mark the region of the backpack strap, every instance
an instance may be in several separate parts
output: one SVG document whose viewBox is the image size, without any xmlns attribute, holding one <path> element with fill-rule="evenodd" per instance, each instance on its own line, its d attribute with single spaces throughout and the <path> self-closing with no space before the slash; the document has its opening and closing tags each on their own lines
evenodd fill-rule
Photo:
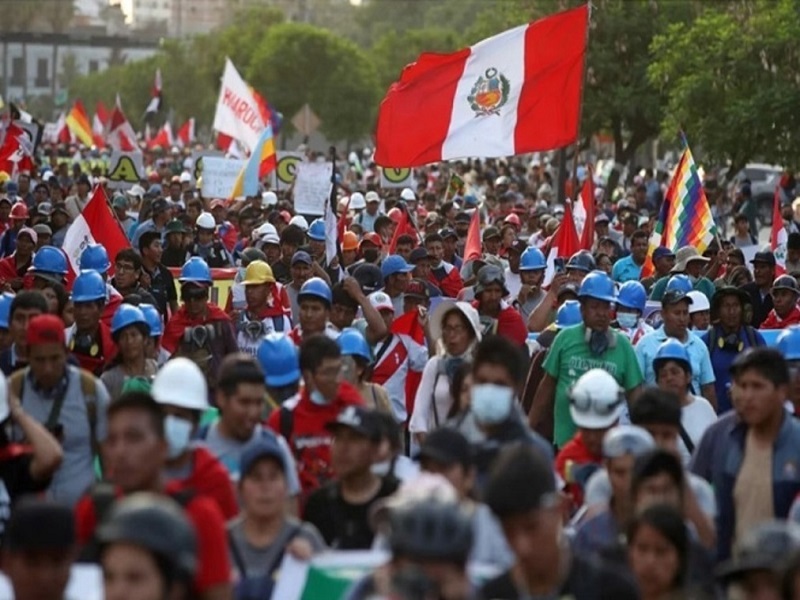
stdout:
<svg viewBox="0 0 800 600">
<path fill-rule="evenodd" d="M 278 316 L 272 317 L 273 325 L 275 332 L 279 333 L 283 333 L 284 329 L 284 315 L 282 314 Z"/>
<path fill-rule="evenodd" d="M 196 439 L 201 440 L 206 440 L 208 436 L 210 428 L 210 424 L 208 423 L 201 426 L 198 430 L 196 434 Z"/>
<path fill-rule="evenodd" d="M 227 537 L 230 549 L 232 558 L 236 568 L 238 571 L 241 579 L 247 578 L 247 570 L 246 565 L 235 539 L 230 530 L 227 530 Z"/>
</svg>

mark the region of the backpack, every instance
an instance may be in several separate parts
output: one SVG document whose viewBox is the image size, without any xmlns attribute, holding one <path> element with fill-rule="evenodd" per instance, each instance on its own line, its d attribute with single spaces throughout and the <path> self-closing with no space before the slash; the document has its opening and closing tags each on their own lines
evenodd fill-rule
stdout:
<svg viewBox="0 0 800 600">
<path fill-rule="evenodd" d="M 300 525 L 291 525 L 287 534 L 278 537 L 273 543 L 282 543 L 283 547 L 266 567 L 266 574 L 248 578 L 246 565 L 241 552 L 232 533 L 228 530 L 227 535 L 232 561 L 241 577 L 235 586 L 234 599 L 239 600 L 262 600 L 271 597 L 278 575 L 277 571 L 281 564 L 288 544 L 300 533 L 301 529 Z"/>
</svg>

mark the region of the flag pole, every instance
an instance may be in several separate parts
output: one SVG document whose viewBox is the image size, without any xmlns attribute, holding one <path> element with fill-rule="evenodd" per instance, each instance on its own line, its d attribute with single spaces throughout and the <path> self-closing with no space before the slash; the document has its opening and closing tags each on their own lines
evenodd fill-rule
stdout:
<svg viewBox="0 0 800 600">
<path fill-rule="evenodd" d="M 580 194 L 578 182 L 577 171 L 579 164 L 579 159 L 581 139 L 581 130 L 582 112 L 586 79 L 586 75 L 588 70 L 588 59 L 584 57 L 583 73 L 578 112 L 578 133 L 574 145 L 574 150 L 572 174 L 573 185 L 572 196 L 573 202 L 576 201 Z M 588 56 L 589 32 L 591 21 L 593 5 L 589 0 L 587 6 L 586 46 L 586 56 Z"/>
<path fill-rule="evenodd" d="M 331 175 L 331 191 L 328 199 L 327 200 L 328 205 L 327 209 L 331 211 L 331 214 L 337 215 L 337 225 L 338 223 L 338 213 L 334 212 L 336 205 L 337 190 L 336 167 L 336 150 L 335 146 L 331 146 L 329 150 L 330 159 L 332 164 Z M 344 270 L 344 266 L 341 242 L 337 234 L 336 245 L 336 253 L 340 269 Z"/>
</svg>

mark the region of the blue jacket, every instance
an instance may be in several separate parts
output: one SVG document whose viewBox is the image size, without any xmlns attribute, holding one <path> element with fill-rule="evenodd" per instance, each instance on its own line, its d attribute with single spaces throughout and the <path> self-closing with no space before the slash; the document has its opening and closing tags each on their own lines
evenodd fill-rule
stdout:
<svg viewBox="0 0 800 600">
<path fill-rule="evenodd" d="M 742 465 L 747 432 L 747 427 L 732 410 L 707 429 L 693 455 L 689 470 L 709 481 L 714 489 L 718 506 L 717 523 L 717 561 L 730 558 L 736 520 L 733 494 L 737 478 Z M 800 491 L 800 422 L 786 411 L 774 446 L 772 466 L 772 487 L 774 516 L 778 519 L 785 519 L 793 502 Z"/>
</svg>

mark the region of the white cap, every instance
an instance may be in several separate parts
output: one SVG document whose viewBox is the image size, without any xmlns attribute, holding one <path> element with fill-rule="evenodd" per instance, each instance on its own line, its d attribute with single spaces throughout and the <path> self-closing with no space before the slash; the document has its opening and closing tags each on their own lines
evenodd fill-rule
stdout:
<svg viewBox="0 0 800 600">
<path fill-rule="evenodd" d="M 272 191 L 266 191 L 262 193 L 262 206 L 266 207 L 273 206 L 277 205 L 278 201 L 277 195 Z"/>
<path fill-rule="evenodd" d="M 126 191 L 126 194 L 132 197 L 135 197 L 140 199 L 144 197 L 145 191 L 142 186 L 138 184 L 134 184 L 130 189 Z"/>
<path fill-rule="evenodd" d="M 385 293 L 381 291 L 376 291 L 368 296 L 370 303 L 375 310 L 390 310 L 394 313 L 394 306 L 390 297 Z"/>
<path fill-rule="evenodd" d="M 703 293 L 692 289 L 687 295 L 693 301 L 689 306 L 689 315 L 699 312 L 706 311 L 710 311 L 710 303 L 707 296 Z"/>
<path fill-rule="evenodd" d="M 366 206 L 366 200 L 363 194 L 359 192 L 354 192 L 350 197 L 350 208 L 356 210 L 364 209 Z"/>
<path fill-rule="evenodd" d="M 195 223 L 196 227 L 204 229 L 216 229 L 216 223 L 214 218 L 211 214 L 206 212 L 202 212 L 197 218 Z"/>
<path fill-rule="evenodd" d="M 411 188 L 404 188 L 402 191 L 400 196 L 402 200 L 409 201 L 417 201 L 416 195 Z"/>
<path fill-rule="evenodd" d="M 307 220 L 301 215 L 296 215 L 290 219 L 289 225 L 294 225 L 298 227 L 305 232 L 308 230 L 309 226 Z"/>
<path fill-rule="evenodd" d="M 191 174 L 187 171 L 183 171 L 180 175 L 179 179 L 181 183 L 187 183 L 191 182 Z"/>
<path fill-rule="evenodd" d="M 372 202 L 380 202 L 381 200 L 380 196 L 379 195 L 376 191 L 368 191 L 365 197 L 367 203 Z"/>
</svg>

